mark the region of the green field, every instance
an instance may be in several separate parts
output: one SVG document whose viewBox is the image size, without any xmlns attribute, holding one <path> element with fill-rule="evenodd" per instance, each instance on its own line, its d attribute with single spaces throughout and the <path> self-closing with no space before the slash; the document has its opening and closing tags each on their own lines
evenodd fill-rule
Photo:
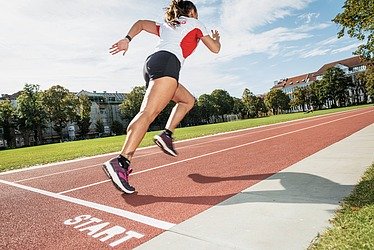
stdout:
<svg viewBox="0 0 374 250">
<path fill-rule="evenodd" d="M 5 150 L 0 151 L 0 172 L 37 165 L 74 159 L 84 157 L 91 156 L 120 151 L 124 140 L 124 136 L 118 136 L 94 139 L 68 142 L 30 147 Z M 321 110 L 306 114 L 301 113 L 286 114 L 254 119 L 249 119 L 223 123 L 205 125 L 192 127 L 180 128 L 175 131 L 175 140 L 181 140 L 230 131 L 254 127 L 288 121 L 332 113 L 367 107 L 372 105 L 359 106 L 325 110 Z M 142 147 L 153 145 L 152 137 L 156 134 L 160 132 L 154 131 L 146 134 L 141 144 Z"/>
</svg>

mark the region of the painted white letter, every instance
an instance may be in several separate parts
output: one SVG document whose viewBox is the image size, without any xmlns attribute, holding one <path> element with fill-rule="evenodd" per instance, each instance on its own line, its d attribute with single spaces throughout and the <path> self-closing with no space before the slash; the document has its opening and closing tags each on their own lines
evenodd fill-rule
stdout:
<svg viewBox="0 0 374 250">
<path fill-rule="evenodd" d="M 64 221 L 64 224 L 67 225 L 73 225 L 79 223 L 83 220 L 87 220 L 87 219 L 91 218 L 91 215 L 80 215 L 82 216 L 78 216 L 73 219 L 71 219 Z"/>
<path fill-rule="evenodd" d="M 128 235 L 118 240 L 113 242 L 110 244 L 108 244 L 112 247 L 114 247 L 132 238 L 136 238 L 139 239 L 145 235 L 143 235 L 134 231 L 129 231 L 125 233 Z"/>
<path fill-rule="evenodd" d="M 120 226 L 116 226 L 109 228 L 92 236 L 93 238 L 97 238 L 103 235 L 108 235 L 100 239 L 100 241 L 104 242 L 105 241 L 113 237 L 113 236 L 121 234 L 126 231 L 126 229 Z"/>
<path fill-rule="evenodd" d="M 97 223 L 102 221 L 103 220 L 94 217 L 92 218 L 88 221 L 81 224 L 75 226 L 74 228 L 79 228 L 83 226 L 85 226 L 94 222 L 95 222 Z"/>
<path fill-rule="evenodd" d="M 107 222 L 104 222 L 106 223 L 103 223 L 91 226 L 85 228 L 79 229 L 79 231 L 83 231 L 87 230 L 91 232 L 88 233 L 88 235 L 92 235 L 96 233 L 111 223 Z"/>
</svg>

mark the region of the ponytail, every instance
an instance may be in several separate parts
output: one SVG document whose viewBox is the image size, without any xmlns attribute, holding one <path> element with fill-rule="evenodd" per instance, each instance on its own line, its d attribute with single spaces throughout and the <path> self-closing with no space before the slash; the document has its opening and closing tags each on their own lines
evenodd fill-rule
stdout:
<svg viewBox="0 0 374 250">
<path fill-rule="evenodd" d="M 174 27 L 180 25 L 179 17 L 183 16 L 187 16 L 188 17 L 189 12 L 193 9 L 196 13 L 197 11 L 196 7 L 191 1 L 177 0 L 172 0 L 168 7 L 165 8 L 165 22 Z"/>
</svg>

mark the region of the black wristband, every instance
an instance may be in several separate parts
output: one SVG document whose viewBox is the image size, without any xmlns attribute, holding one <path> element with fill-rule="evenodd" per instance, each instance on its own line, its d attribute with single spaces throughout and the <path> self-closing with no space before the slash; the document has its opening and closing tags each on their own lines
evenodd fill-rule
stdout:
<svg viewBox="0 0 374 250">
<path fill-rule="evenodd" d="M 129 41 L 130 43 L 132 39 L 131 37 L 132 36 L 126 35 L 125 39 L 126 37 Z"/>
</svg>

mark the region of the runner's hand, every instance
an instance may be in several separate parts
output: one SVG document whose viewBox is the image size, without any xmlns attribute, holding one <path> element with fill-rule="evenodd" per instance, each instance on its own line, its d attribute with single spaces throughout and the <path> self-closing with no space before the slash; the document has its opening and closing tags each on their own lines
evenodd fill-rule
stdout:
<svg viewBox="0 0 374 250">
<path fill-rule="evenodd" d="M 127 51 L 129 46 L 129 42 L 128 39 L 121 39 L 116 43 L 112 45 L 109 52 L 113 55 L 114 55 L 122 51 L 124 56 Z"/>
<path fill-rule="evenodd" d="M 216 30 L 212 31 L 214 30 L 211 30 L 212 34 L 212 38 L 216 41 L 219 41 L 220 40 L 220 36 L 218 31 Z"/>
</svg>

